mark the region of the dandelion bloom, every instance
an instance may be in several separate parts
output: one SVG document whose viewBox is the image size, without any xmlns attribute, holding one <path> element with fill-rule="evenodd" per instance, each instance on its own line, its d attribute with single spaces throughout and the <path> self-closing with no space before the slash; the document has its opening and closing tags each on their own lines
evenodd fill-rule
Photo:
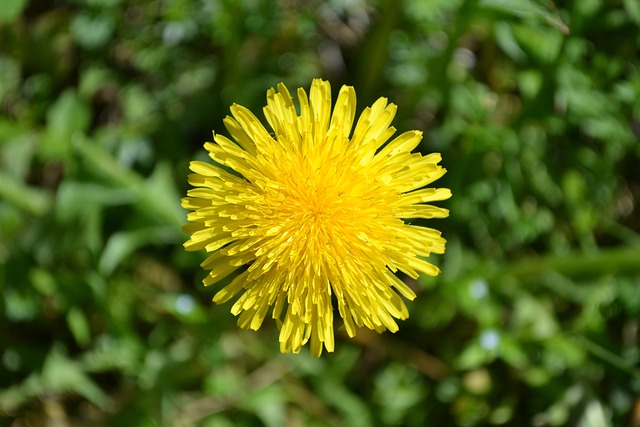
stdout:
<svg viewBox="0 0 640 427">
<path fill-rule="evenodd" d="M 188 251 L 205 250 L 212 254 L 200 265 L 210 273 L 204 280 L 204 285 L 211 285 L 232 274 L 234 279 L 214 296 L 214 303 L 224 303 L 243 291 L 231 309 L 241 328 L 258 330 L 269 310 L 279 326 L 280 351 L 297 353 L 309 340 L 313 356 L 320 356 L 324 346 L 329 352 L 334 350 L 334 299 L 348 336 L 354 337 L 357 327 L 366 327 L 381 332 L 399 330 L 394 319 L 407 319 L 408 311 L 400 295 L 412 301 L 417 295 L 393 273 L 400 271 L 414 279 L 421 273 L 436 276 L 440 270 L 425 260 L 431 253 L 444 253 L 445 241 L 437 230 L 407 223 L 407 219 L 448 217 L 448 210 L 424 203 L 448 199 L 452 195 L 448 188 L 423 188 L 442 176 L 447 171 L 439 165 L 440 155 L 412 153 L 422 139 L 421 131 L 406 132 L 387 142 L 397 129 L 390 126 L 397 108 L 383 97 L 362 112 L 352 133 L 356 108 L 356 96 L 353 87 L 342 86 L 333 109 L 329 82 L 315 79 L 308 95 L 301 87 L 297 91 L 299 110 L 283 83 L 267 92 L 267 104 L 263 110 L 271 132 L 246 108 L 234 104 L 224 123 L 235 142 L 219 134 L 204 145 L 216 165 L 193 160 L 188 182 L 193 186 L 181 205 L 190 211 L 184 231 L 191 235 L 185 246 Z"/>
</svg>

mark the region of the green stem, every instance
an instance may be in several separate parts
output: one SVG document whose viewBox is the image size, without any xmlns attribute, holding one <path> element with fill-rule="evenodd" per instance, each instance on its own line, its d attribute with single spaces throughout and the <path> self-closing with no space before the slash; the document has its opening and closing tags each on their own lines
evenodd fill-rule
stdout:
<svg viewBox="0 0 640 427">
<path fill-rule="evenodd" d="M 511 276 L 521 277 L 536 276 L 544 272 L 553 271 L 569 276 L 588 276 L 621 273 L 640 273 L 640 250 L 636 248 L 623 247 L 619 248 L 606 249 L 591 253 L 573 253 L 569 255 L 528 258 L 513 263 L 506 267 L 489 274 L 489 280 L 495 280 Z"/>
<path fill-rule="evenodd" d="M 632 375 L 640 380 L 640 371 L 627 361 L 609 350 L 590 340 L 582 335 L 575 333 L 569 335 L 581 346 L 588 351 L 588 352 L 604 361 L 617 368 Z"/>
</svg>

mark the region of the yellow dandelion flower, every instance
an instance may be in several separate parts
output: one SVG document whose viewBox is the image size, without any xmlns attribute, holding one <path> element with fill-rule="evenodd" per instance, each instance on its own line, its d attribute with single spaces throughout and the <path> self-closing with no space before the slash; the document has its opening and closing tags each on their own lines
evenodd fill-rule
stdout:
<svg viewBox="0 0 640 427">
<path fill-rule="evenodd" d="M 216 165 L 193 160 L 188 181 L 193 187 L 181 204 L 190 211 L 184 231 L 191 235 L 185 246 L 188 251 L 204 250 L 213 253 L 200 265 L 210 273 L 204 280 L 204 285 L 211 285 L 236 272 L 234 279 L 216 294 L 213 301 L 221 305 L 243 291 L 231 309 L 241 328 L 258 330 L 269 310 L 279 326 L 280 351 L 297 353 L 310 340 L 311 353 L 318 358 L 324 347 L 331 353 L 334 349 L 334 299 L 348 336 L 354 337 L 357 327 L 366 327 L 381 332 L 399 330 L 395 319 L 407 319 L 408 311 L 400 295 L 412 301 L 416 294 L 393 273 L 400 271 L 415 279 L 421 273 L 436 276 L 440 270 L 425 260 L 431 253 L 444 253 L 446 241 L 437 230 L 407 223 L 406 219 L 448 217 L 448 210 L 424 203 L 447 199 L 452 195 L 448 188 L 423 188 L 442 176 L 447 171 L 438 165 L 441 155 L 412 153 L 422 139 L 421 131 L 406 132 L 387 142 L 397 129 L 390 126 L 397 107 L 382 97 L 363 111 L 352 132 L 356 108 L 356 96 L 353 87 L 342 86 L 333 109 L 329 82 L 315 79 L 308 95 L 301 87 L 297 91 L 299 110 L 283 83 L 267 92 L 267 104 L 263 110 L 271 132 L 246 108 L 234 104 L 224 123 L 235 142 L 217 133 L 205 146 Z"/>
</svg>

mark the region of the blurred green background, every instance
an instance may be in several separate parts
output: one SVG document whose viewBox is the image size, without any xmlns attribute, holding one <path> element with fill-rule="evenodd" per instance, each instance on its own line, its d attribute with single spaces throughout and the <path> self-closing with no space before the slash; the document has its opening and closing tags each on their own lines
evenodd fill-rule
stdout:
<svg viewBox="0 0 640 427">
<path fill-rule="evenodd" d="M 404 0 L 310 0 L 4 0 L 0 1 L 0 409 L 0 426 L 354 426 L 640 426 L 640 3 L 636 0 Z M 425 130 L 422 152 L 442 152 L 448 174 L 436 184 L 451 188 L 455 197 L 439 205 L 452 209 L 450 219 L 427 222 L 442 231 L 449 242 L 446 254 L 433 259 L 444 274 L 409 284 L 419 292 L 397 334 L 360 332 L 354 341 L 339 333 L 336 352 L 313 360 L 306 347 L 300 355 L 279 355 L 276 327 L 267 321 L 259 333 L 238 330 L 228 305 L 216 306 L 210 301 L 218 286 L 202 287 L 201 253 L 184 253 L 180 228 L 187 218 L 178 201 L 185 192 L 188 161 L 206 158 L 202 145 L 214 130 L 226 133 L 221 123 L 233 101 L 249 107 L 260 116 L 267 89 L 282 81 L 291 89 L 309 86 L 313 77 L 329 78 L 336 93 L 342 83 L 355 86 L 361 110 L 382 95 L 399 105 L 396 128 Z"/>
</svg>

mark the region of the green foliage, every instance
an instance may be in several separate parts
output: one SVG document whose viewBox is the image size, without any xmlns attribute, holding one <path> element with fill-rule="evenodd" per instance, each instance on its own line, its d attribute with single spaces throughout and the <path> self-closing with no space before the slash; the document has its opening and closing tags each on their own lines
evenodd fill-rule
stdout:
<svg viewBox="0 0 640 427">
<path fill-rule="evenodd" d="M 369 426 L 478 425 L 595 426 L 640 425 L 640 209 L 640 55 L 640 7 L 635 0 L 609 1 L 468 0 L 281 2 L 268 1 L 4 0 L 0 6 L 0 394 L 0 425 L 192 426 Z M 361 109 L 381 95 L 399 105 L 396 128 L 425 130 L 424 152 L 441 151 L 448 174 L 437 184 L 452 188 L 451 217 L 436 224 L 449 241 L 446 254 L 435 260 L 444 274 L 411 283 L 419 297 L 409 305 L 411 316 L 395 335 L 360 331 L 354 341 L 339 333 L 336 352 L 317 360 L 307 355 L 279 355 L 275 325 L 265 325 L 259 333 L 240 331 L 226 308 L 210 302 L 214 290 L 202 288 L 201 254 L 183 252 L 180 226 L 186 219 L 178 200 L 186 191 L 187 162 L 204 157 L 202 143 L 223 130 L 222 121 L 234 101 L 259 113 L 267 89 L 283 80 L 289 87 L 308 86 L 313 77 L 327 77 L 336 92 L 342 83 L 355 85 Z"/>
</svg>

